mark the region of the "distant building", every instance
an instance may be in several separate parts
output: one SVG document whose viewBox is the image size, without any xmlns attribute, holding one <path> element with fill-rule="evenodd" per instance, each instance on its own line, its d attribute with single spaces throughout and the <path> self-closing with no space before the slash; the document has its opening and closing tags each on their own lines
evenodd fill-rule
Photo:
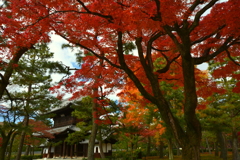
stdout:
<svg viewBox="0 0 240 160">
<path fill-rule="evenodd" d="M 88 144 L 88 140 L 84 139 L 81 140 L 73 145 L 69 145 L 65 140 L 68 136 L 69 133 L 71 133 L 81 130 L 75 125 L 82 120 L 80 120 L 76 118 L 71 116 L 71 112 L 75 109 L 71 108 L 71 105 L 70 101 L 69 103 L 64 102 L 60 107 L 55 109 L 48 113 L 49 114 L 54 114 L 54 116 L 52 117 L 54 124 L 51 130 L 46 131 L 50 133 L 55 137 L 51 139 L 48 139 L 49 142 L 52 142 L 50 146 L 45 146 L 43 149 L 43 157 L 52 158 L 60 157 L 62 158 L 71 157 L 69 158 L 76 157 L 87 157 Z M 112 144 L 116 142 L 115 140 L 109 140 L 106 136 L 104 139 L 103 147 L 103 151 L 106 156 L 110 156 L 112 153 Z M 97 142 L 96 140 L 94 150 L 95 158 L 100 158 L 100 153 L 98 140 Z"/>
</svg>

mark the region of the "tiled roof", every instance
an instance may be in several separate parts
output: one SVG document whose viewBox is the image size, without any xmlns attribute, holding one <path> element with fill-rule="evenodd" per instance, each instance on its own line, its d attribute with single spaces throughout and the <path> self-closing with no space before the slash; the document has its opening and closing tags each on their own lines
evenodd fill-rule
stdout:
<svg viewBox="0 0 240 160">
<path fill-rule="evenodd" d="M 52 134 L 56 134 L 66 131 L 68 129 L 72 130 L 73 131 L 80 131 L 80 129 L 74 125 L 70 125 L 68 126 L 60 127 L 51 129 L 46 132 L 48 132 Z"/>
</svg>

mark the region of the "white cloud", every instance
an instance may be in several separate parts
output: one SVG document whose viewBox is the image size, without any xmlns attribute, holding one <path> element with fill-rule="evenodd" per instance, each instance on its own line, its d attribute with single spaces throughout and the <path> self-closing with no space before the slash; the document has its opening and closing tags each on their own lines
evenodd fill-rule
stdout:
<svg viewBox="0 0 240 160">
<path fill-rule="evenodd" d="M 55 34 L 52 34 L 51 37 L 52 42 L 48 45 L 50 49 L 50 51 L 54 53 L 54 57 L 53 60 L 56 61 L 62 62 L 65 66 L 67 66 L 71 68 L 76 68 L 72 65 L 76 62 L 76 58 L 75 54 L 71 49 L 67 48 L 62 49 L 62 44 L 67 44 L 68 42 L 61 37 Z M 62 79 L 64 75 L 62 74 L 53 74 L 52 77 L 54 82 L 58 82 Z"/>
</svg>

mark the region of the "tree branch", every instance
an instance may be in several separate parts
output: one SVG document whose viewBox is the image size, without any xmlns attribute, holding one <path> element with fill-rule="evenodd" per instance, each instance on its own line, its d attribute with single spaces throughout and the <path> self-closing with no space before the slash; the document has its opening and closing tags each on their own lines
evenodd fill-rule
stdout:
<svg viewBox="0 0 240 160">
<path fill-rule="evenodd" d="M 80 43 L 76 42 L 78 43 L 74 42 L 62 34 L 58 32 L 58 31 L 54 29 L 54 28 L 53 26 L 53 30 L 60 36 L 69 42 L 78 46 L 84 49 L 85 49 L 93 54 L 95 54 L 93 55 L 100 59 L 104 60 L 114 67 L 121 69 L 122 69 L 121 66 L 120 66 L 116 64 L 115 64 L 105 57 L 103 56 L 101 56 L 95 52 L 91 49 L 85 46 Z"/>
<path fill-rule="evenodd" d="M 147 92 L 140 81 L 133 72 L 127 65 L 124 57 L 123 50 L 122 36 L 122 32 L 120 30 L 118 33 L 117 51 L 118 53 L 119 62 L 122 68 L 126 73 L 129 77 L 135 84 L 138 89 L 145 97 L 146 98 L 151 101 L 157 103 L 155 98 Z M 140 54 L 142 54 L 141 52 Z"/>
<path fill-rule="evenodd" d="M 153 19 L 155 21 L 162 21 L 162 19 L 160 9 L 160 1 L 158 0 L 154 0 L 157 8 L 156 9 L 156 13 L 154 17 L 151 17 L 151 19 Z"/>
<path fill-rule="evenodd" d="M 166 66 L 163 68 L 156 71 L 156 72 L 161 73 L 166 73 L 169 69 L 171 65 L 175 60 L 179 58 L 181 54 L 179 54 L 170 61 L 169 60 L 165 54 L 162 54 L 165 58 L 167 62 Z"/>
<path fill-rule="evenodd" d="M 240 63 L 236 62 L 231 56 L 229 51 L 227 50 L 229 49 L 226 49 L 226 53 L 227 53 L 229 59 L 235 64 L 239 66 L 240 66 Z"/>
<path fill-rule="evenodd" d="M 227 25 L 223 25 L 216 30 L 210 34 L 206 36 L 199 38 L 199 39 L 192 42 L 191 45 L 196 45 L 194 44 L 200 43 L 205 40 L 211 37 L 216 34 Z"/>
<path fill-rule="evenodd" d="M 109 15 L 105 15 L 95 12 L 90 11 L 87 7 L 82 1 L 78 0 L 76 1 L 79 2 L 82 6 L 87 12 L 87 13 L 101 17 L 106 19 L 110 22 L 112 23 L 113 17 Z"/>
<path fill-rule="evenodd" d="M 228 37 L 230 38 L 227 38 L 223 45 L 218 48 L 217 51 L 216 51 L 213 53 L 209 55 L 208 53 L 206 56 L 204 56 L 197 58 L 193 58 L 195 66 L 196 65 L 197 65 L 208 61 L 212 59 L 227 49 L 233 44 L 229 42 L 231 42 L 233 38 L 233 37 Z"/>
<path fill-rule="evenodd" d="M 199 11 L 197 13 L 192 24 L 189 29 L 189 33 L 195 29 L 199 24 L 200 19 L 203 14 L 209 9 L 218 1 L 220 0 L 213 0 L 211 1 Z M 198 5 L 196 1 L 200 1 L 198 0 L 195 1 L 196 4 L 192 6 L 193 9 L 195 6 L 196 5 Z"/>
</svg>

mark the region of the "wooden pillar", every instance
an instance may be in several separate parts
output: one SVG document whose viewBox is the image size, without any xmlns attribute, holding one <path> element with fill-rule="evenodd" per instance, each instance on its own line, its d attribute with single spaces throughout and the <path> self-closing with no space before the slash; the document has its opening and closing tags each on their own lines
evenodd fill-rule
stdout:
<svg viewBox="0 0 240 160">
<path fill-rule="evenodd" d="M 73 145 L 71 143 L 70 153 L 70 157 L 72 160 L 73 156 Z"/>
<path fill-rule="evenodd" d="M 65 150 L 66 148 L 65 141 L 63 141 L 63 147 L 62 158 L 65 158 Z"/>
<path fill-rule="evenodd" d="M 69 155 L 69 145 L 67 143 L 64 145 L 66 145 L 65 149 L 66 147 L 66 153 L 65 151 L 66 155 L 65 157 L 67 158 Z"/>
<path fill-rule="evenodd" d="M 53 158 L 57 157 L 56 156 L 56 145 L 54 148 Z"/>
<path fill-rule="evenodd" d="M 61 157 L 62 158 L 63 145 L 63 143 L 62 141 L 60 148 L 59 146 L 60 150 L 58 157 Z"/>
<path fill-rule="evenodd" d="M 41 152 L 42 158 L 43 156 L 44 146 L 43 148 L 42 146 Z"/>
<path fill-rule="evenodd" d="M 74 153 L 76 159 L 77 157 L 77 144 L 74 144 Z"/>
<path fill-rule="evenodd" d="M 50 157 L 51 155 L 51 149 L 52 145 L 51 143 L 48 149 L 47 159 L 48 158 L 52 158 Z"/>
</svg>

